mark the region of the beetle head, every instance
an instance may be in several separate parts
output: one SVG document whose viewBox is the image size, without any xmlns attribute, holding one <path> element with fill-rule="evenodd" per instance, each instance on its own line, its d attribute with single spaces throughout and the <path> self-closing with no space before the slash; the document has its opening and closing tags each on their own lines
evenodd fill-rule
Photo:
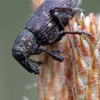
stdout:
<svg viewBox="0 0 100 100">
<path fill-rule="evenodd" d="M 38 74 L 39 72 L 37 67 L 35 67 L 37 66 L 33 64 L 33 62 L 28 59 L 29 56 L 33 54 L 38 54 L 42 52 L 38 50 L 39 46 L 39 45 L 36 38 L 33 33 L 25 29 L 26 30 L 24 30 L 20 33 L 15 41 L 15 42 L 12 49 L 12 54 L 15 59 L 28 71 L 31 73 L 35 72 L 33 73 Z"/>
</svg>

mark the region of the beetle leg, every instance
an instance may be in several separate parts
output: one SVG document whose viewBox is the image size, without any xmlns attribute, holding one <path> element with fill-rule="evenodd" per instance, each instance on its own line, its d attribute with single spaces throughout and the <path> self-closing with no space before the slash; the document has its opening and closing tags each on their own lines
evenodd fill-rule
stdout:
<svg viewBox="0 0 100 100">
<path fill-rule="evenodd" d="M 41 51 L 46 53 L 50 55 L 52 58 L 61 62 L 63 62 L 64 58 L 63 58 L 60 56 L 59 56 L 57 52 L 59 51 L 49 51 L 45 49 L 41 48 L 40 49 Z"/>
<path fill-rule="evenodd" d="M 64 36 L 66 34 L 75 34 L 82 35 L 83 34 L 89 37 L 91 36 L 91 34 L 87 32 L 83 31 L 62 31 L 58 34 L 61 36 Z"/>
<path fill-rule="evenodd" d="M 64 7 L 57 7 L 53 8 L 61 11 L 66 11 L 70 13 L 79 11 L 84 13 L 86 12 L 82 9 L 77 7 L 77 8 Z"/>
<path fill-rule="evenodd" d="M 84 13 L 86 12 L 82 9 L 77 7 L 78 8 L 73 8 L 74 13 L 75 12 L 79 11 Z"/>
<path fill-rule="evenodd" d="M 54 39 L 53 41 L 49 41 L 48 44 L 49 45 L 59 41 L 63 38 L 64 35 L 65 37 L 65 34 L 75 34 L 82 35 L 83 34 L 89 37 L 91 36 L 91 34 L 83 31 L 60 31 Z"/>
<path fill-rule="evenodd" d="M 49 13 L 53 14 L 53 12 L 62 11 L 67 11 L 68 13 L 72 13 L 72 8 L 68 7 L 55 7 L 49 11 L 51 12 Z"/>
<path fill-rule="evenodd" d="M 70 7 L 56 7 L 50 10 L 50 13 L 51 15 L 55 20 L 59 26 L 61 30 L 64 30 L 64 28 L 65 27 L 59 17 L 59 11 L 64 11 L 66 12 L 69 13 L 69 16 L 67 16 L 67 17 L 69 20 L 72 19 L 72 15 L 74 15 L 74 13 L 76 13 L 77 11 L 83 11 L 82 9 L 78 8 L 71 9 Z M 70 15 L 71 14 L 71 15 Z"/>
<path fill-rule="evenodd" d="M 69 19 L 69 20 L 73 18 L 71 17 L 78 11 L 84 12 L 85 11 L 80 8 L 73 8 L 73 9 L 69 7 L 56 7 L 50 10 L 51 17 L 52 16 L 55 20 L 59 26 L 61 30 L 64 30 L 64 26 L 59 17 L 59 11 L 64 11 L 70 14 L 72 14 L 66 17 Z"/>
<path fill-rule="evenodd" d="M 60 27 L 62 31 L 63 29 L 64 31 L 64 26 L 59 17 L 59 15 L 58 10 L 54 8 L 55 9 L 51 9 L 50 12 L 51 15 L 55 20 Z"/>
<path fill-rule="evenodd" d="M 83 31 L 62 31 L 58 33 L 58 35 L 53 42 L 57 42 L 60 41 L 65 34 L 75 34 L 82 35 L 83 34 L 89 37 L 91 36 L 91 34 Z"/>
<path fill-rule="evenodd" d="M 59 50 L 54 50 L 51 52 L 58 53 L 56 54 L 63 53 Z"/>
<path fill-rule="evenodd" d="M 40 61 L 32 60 L 28 58 L 28 60 L 39 65 L 43 63 L 43 61 Z"/>
</svg>

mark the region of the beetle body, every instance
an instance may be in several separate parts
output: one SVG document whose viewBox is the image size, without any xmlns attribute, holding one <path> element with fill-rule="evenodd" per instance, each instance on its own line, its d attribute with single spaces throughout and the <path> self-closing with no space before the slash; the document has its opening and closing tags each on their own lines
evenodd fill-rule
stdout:
<svg viewBox="0 0 100 100">
<path fill-rule="evenodd" d="M 64 59 L 58 55 L 59 50 L 57 51 L 58 50 L 49 51 L 39 47 L 42 45 L 49 45 L 56 42 L 60 41 L 65 34 L 68 33 L 74 34 L 74 32 L 65 32 L 63 31 L 66 24 L 67 26 L 69 19 L 73 18 L 78 8 L 79 2 L 81 0 L 45 0 L 39 7 L 32 15 L 28 21 L 27 22 L 25 27 L 22 32 L 18 35 L 17 39 L 16 39 L 12 49 L 12 53 L 14 58 L 28 71 L 31 73 L 38 74 L 39 72 L 38 67 L 33 63 L 38 63 L 40 62 L 33 61 L 28 58 L 32 55 L 39 54 L 43 52 L 45 52 L 49 54 L 54 59 L 62 62 Z M 81 35 L 83 33 L 79 32 L 75 32 L 75 34 L 77 34 Z"/>
<path fill-rule="evenodd" d="M 42 45 L 46 45 L 50 43 L 47 43 L 54 38 L 55 36 L 56 38 L 56 34 L 60 32 L 58 31 L 65 30 L 61 28 L 54 17 L 50 14 L 50 10 L 51 10 L 56 7 L 70 7 L 71 9 L 78 8 L 78 6 L 79 0 L 45 0 L 45 2 L 41 5 L 40 6 L 32 15 L 26 24 L 25 28 L 32 32 L 38 39 L 40 44 Z M 75 14 L 73 10 L 71 13 L 70 13 L 66 11 L 65 11 L 60 10 L 55 13 L 58 13 L 59 17 L 61 21 L 64 25 L 65 26 L 66 26 L 68 22 L 68 18 L 69 16 L 73 17 L 74 13 Z"/>
</svg>

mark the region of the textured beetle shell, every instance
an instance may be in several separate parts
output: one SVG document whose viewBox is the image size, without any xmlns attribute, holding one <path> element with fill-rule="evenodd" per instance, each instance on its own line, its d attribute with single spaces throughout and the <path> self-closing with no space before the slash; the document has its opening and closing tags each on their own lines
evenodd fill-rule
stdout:
<svg viewBox="0 0 100 100">
<path fill-rule="evenodd" d="M 33 34 L 27 30 L 26 29 L 24 30 L 19 34 L 17 39 L 15 40 L 15 44 L 13 46 L 12 50 L 14 51 L 18 50 L 17 51 L 25 53 L 26 55 L 31 54 L 35 54 L 37 52 L 35 52 L 37 48 L 38 50 L 39 45 L 38 44 L 35 36 L 33 35 L 35 34 Z M 29 54 L 27 54 L 27 53 L 28 53 Z"/>
<path fill-rule="evenodd" d="M 64 7 L 77 8 L 78 5 L 80 0 L 45 0 L 39 7 L 31 16 L 27 23 L 26 24 L 25 28 L 29 30 L 39 38 L 39 42 L 43 44 L 43 43 L 47 43 L 45 41 L 49 40 L 47 39 L 51 40 L 54 36 L 55 38 L 56 33 L 57 33 L 62 30 L 59 30 L 59 26 L 55 22 L 53 18 L 53 16 L 52 18 L 49 11 L 55 7 Z M 67 20 L 69 19 L 65 18 L 69 15 L 68 14 L 67 12 L 61 12 L 59 15 L 62 22 L 65 22 L 62 24 L 67 24 L 68 22 Z"/>
</svg>

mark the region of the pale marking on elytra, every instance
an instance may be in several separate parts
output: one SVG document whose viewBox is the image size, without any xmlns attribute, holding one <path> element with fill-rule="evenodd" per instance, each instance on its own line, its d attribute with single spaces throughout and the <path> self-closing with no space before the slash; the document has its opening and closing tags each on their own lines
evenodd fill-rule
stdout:
<svg viewBox="0 0 100 100">
<path fill-rule="evenodd" d="M 51 27 L 52 27 L 52 23 L 50 23 L 46 26 Z"/>
</svg>

